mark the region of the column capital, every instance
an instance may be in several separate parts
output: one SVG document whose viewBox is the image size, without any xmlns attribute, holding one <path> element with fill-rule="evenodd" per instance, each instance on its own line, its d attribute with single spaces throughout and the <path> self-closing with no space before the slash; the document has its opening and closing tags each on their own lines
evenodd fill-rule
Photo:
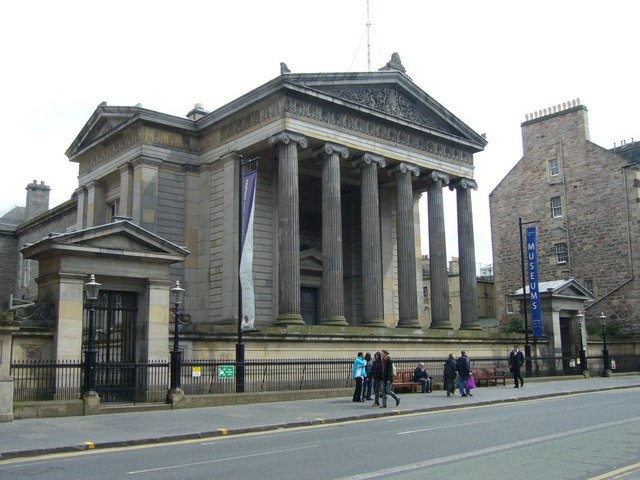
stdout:
<svg viewBox="0 0 640 480">
<path fill-rule="evenodd" d="M 302 135 L 286 131 L 283 131 L 269 138 L 268 142 L 269 146 L 273 148 L 277 146 L 277 144 L 282 143 L 286 145 L 293 142 L 298 144 L 302 148 L 306 148 L 308 145 L 308 140 Z"/>
<path fill-rule="evenodd" d="M 348 148 L 342 145 L 329 142 L 327 142 L 322 145 L 318 147 L 313 150 L 313 154 L 318 158 L 322 158 L 333 155 L 338 155 L 345 159 L 349 157 L 349 152 Z"/>
<path fill-rule="evenodd" d="M 352 164 L 355 167 L 363 165 L 367 165 L 376 164 L 378 167 L 383 168 L 386 166 L 386 160 L 383 156 L 367 152 L 366 153 L 356 158 Z"/>
<path fill-rule="evenodd" d="M 477 190 L 478 186 L 475 180 L 467 178 L 462 178 L 455 181 L 449 185 L 449 190 L 460 189 L 464 190 L 469 189 Z"/>
<path fill-rule="evenodd" d="M 450 177 L 449 175 L 442 172 L 436 171 L 435 170 L 429 173 L 428 180 L 434 183 L 441 182 L 445 185 L 449 185 L 450 181 Z"/>
<path fill-rule="evenodd" d="M 388 171 L 390 175 L 397 173 L 401 173 L 405 174 L 408 173 L 417 177 L 420 175 L 420 171 L 418 167 L 413 165 L 408 164 L 403 161 L 393 168 Z"/>
</svg>

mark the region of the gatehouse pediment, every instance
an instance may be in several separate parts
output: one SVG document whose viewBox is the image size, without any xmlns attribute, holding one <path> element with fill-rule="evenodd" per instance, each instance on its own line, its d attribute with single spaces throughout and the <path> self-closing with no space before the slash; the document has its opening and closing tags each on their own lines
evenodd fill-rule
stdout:
<svg viewBox="0 0 640 480">
<path fill-rule="evenodd" d="M 188 249 L 176 245 L 126 220 L 115 222 L 64 234 L 51 234 L 47 237 L 33 244 L 27 245 L 22 249 L 22 253 L 25 258 L 37 259 L 42 256 L 54 254 L 65 255 L 98 255 L 105 256 L 112 255 L 161 260 L 165 260 L 171 263 L 183 260 L 189 253 Z"/>
</svg>

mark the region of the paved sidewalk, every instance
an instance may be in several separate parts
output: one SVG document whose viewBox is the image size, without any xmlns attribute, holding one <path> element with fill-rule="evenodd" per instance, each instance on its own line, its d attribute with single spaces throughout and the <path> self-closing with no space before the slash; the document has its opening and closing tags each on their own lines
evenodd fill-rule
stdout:
<svg viewBox="0 0 640 480">
<path fill-rule="evenodd" d="M 104 448 L 156 443 L 198 438 L 202 438 L 319 424 L 456 408 L 612 389 L 640 387 L 640 375 L 617 375 L 607 378 L 595 377 L 587 379 L 572 377 L 549 381 L 527 381 L 522 389 L 515 389 L 510 385 L 475 389 L 473 397 L 447 397 L 441 389 L 429 394 L 400 394 L 401 404 L 395 408 L 392 398 L 388 409 L 372 408 L 372 402 L 353 403 L 350 397 L 187 409 L 124 413 L 89 416 L 17 420 L 9 423 L 0 423 L 0 460 L 54 453 L 85 450 L 91 448 Z"/>
</svg>

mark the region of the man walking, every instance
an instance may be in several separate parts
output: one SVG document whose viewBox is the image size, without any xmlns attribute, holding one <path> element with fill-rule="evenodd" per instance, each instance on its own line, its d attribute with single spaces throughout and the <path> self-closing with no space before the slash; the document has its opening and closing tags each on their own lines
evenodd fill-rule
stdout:
<svg viewBox="0 0 640 480">
<path fill-rule="evenodd" d="M 455 395 L 455 383 L 457 367 L 457 363 L 453 353 L 450 353 L 447 360 L 444 365 L 444 373 L 443 377 L 444 381 L 444 386 L 448 396 Z"/>
<path fill-rule="evenodd" d="M 513 349 L 510 354 L 509 361 L 509 367 L 514 379 L 514 388 L 518 388 L 523 386 L 524 382 L 520 372 L 521 367 L 524 362 L 524 357 L 523 353 L 519 350 L 518 345 L 514 345 Z"/>
<path fill-rule="evenodd" d="M 387 408 L 387 396 L 390 396 L 395 399 L 397 407 L 399 405 L 400 401 L 399 397 L 392 391 L 392 383 L 395 377 L 393 362 L 388 351 L 382 349 L 382 383 L 381 396 L 382 404 L 380 408 Z"/>
<path fill-rule="evenodd" d="M 473 396 L 470 392 L 466 387 L 466 383 L 471 373 L 471 366 L 470 361 L 466 354 L 466 351 L 461 351 L 461 355 L 457 362 L 456 368 L 458 373 L 459 379 L 458 388 L 459 386 L 460 395 L 463 397 L 469 396 Z"/>
</svg>

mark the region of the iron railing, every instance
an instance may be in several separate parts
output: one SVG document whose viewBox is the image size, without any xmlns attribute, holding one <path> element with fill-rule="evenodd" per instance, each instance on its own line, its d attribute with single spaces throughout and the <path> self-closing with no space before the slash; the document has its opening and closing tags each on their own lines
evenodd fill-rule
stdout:
<svg viewBox="0 0 640 480">
<path fill-rule="evenodd" d="M 351 388 L 355 385 L 351 375 L 353 359 L 328 359 L 320 360 L 298 359 L 262 360 L 245 360 L 244 365 L 244 393 L 260 392 L 344 388 Z M 169 385 L 169 375 L 170 365 L 169 361 L 123 363 L 98 361 L 96 388 L 102 403 L 142 403 L 165 402 Z M 11 374 L 13 378 L 15 402 L 77 399 L 81 397 L 83 372 L 83 364 L 79 362 L 15 362 L 11 363 Z M 228 375 L 231 366 L 233 372 L 239 372 L 238 364 L 232 361 L 212 360 L 186 360 L 181 363 L 181 388 L 187 395 L 235 393 L 237 378 Z M 580 375 L 583 371 L 576 357 L 533 357 L 529 371 L 523 366 L 522 373 L 528 377 Z M 398 370 L 413 370 L 419 362 L 424 362 L 427 370 L 432 377 L 435 385 L 442 384 L 444 358 L 405 358 L 394 359 Z M 613 372 L 640 372 L 640 355 L 615 355 L 611 356 Z M 507 357 L 471 357 L 472 367 L 493 366 L 509 375 Z M 597 376 L 603 373 L 603 356 L 589 356 L 588 368 L 591 375 Z"/>
</svg>

